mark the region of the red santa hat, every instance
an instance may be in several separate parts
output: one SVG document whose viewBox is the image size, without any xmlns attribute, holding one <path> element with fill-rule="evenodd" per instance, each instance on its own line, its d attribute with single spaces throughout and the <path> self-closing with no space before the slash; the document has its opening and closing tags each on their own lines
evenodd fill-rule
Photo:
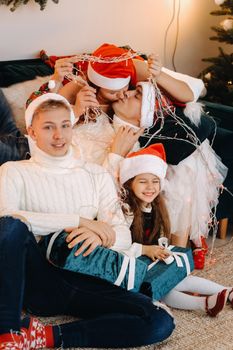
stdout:
<svg viewBox="0 0 233 350">
<path fill-rule="evenodd" d="M 140 151 L 130 153 L 126 158 L 124 158 L 120 164 L 120 171 L 119 175 L 120 179 L 120 183 L 123 184 L 132 178 L 140 174 L 146 173 L 150 173 L 155 175 L 159 178 L 161 183 L 161 188 L 165 177 L 167 168 L 166 157 L 164 146 L 160 143 L 158 143 L 149 146 L 149 147 L 139 150 Z"/>
<path fill-rule="evenodd" d="M 37 108 L 44 102 L 50 100 L 61 101 L 69 108 L 70 112 L 70 116 L 71 124 L 74 125 L 76 120 L 71 106 L 69 102 L 62 96 L 56 93 L 47 93 L 41 95 L 32 101 L 28 106 L 25 113 L 25 118 L 26 128 L 27 128 L 31 125 L 33 117 L 34 114 Z"/>
<path fill-rule="evenodd" d="M 129 84 L 130 79 L 134 85 L 136 82 L 136 71 L 132 60 L 133 59 L 129 58 L 119 62 L 104 63 L 94 62 L 89 62 L 88 66 L 87 75 L 90 81 L 96 85 L 102 88 L 113 90 L 118 90 L 123 88 Z M 110 60 L 115 57 L 119 58 L 127 53 L 127 50 L 123 49 L 111 44 L 103 44 L 97 49 L 92 53 L 93 56 L 108 60 Z"/>
</svg>

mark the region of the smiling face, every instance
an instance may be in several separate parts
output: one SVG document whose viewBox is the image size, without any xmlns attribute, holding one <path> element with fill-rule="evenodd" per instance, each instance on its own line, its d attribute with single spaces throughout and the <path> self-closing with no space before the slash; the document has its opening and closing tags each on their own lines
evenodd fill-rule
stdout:
<svg viewBox="0 0 233 350">
<path fill-rule="evenodd" d="M 132 190 L 137 198 L 141 200 L 143 206 L 147 207 L 146 206 L 153 202 L 153 201 L 158 195 L 160 191 L 160 181 L 158 177 L 153 174 L 147 173 L 144 174 L 136 175 L 132 182 L 131 187 Z"/>
<path fill-rule="evenodd" d="M 63 105 L 59 107 L 53 108 L 46 110 L 41 109 L 36 113 L 33 118 L 32 125 L 28 129 L 28 133 L 31 138 L 36 142 L 37 147 L 46 153 L 50 155 L 55 157 L 64 156 L 67 152 L 71 143 L 72 137 L 72 127 L 70 117 L 70 110 Z"/>
<path fill-rule="evenodd" d="M 125 94 L 124 98 L 117 101 L 112 104 L 112 107 L 116 115 L 123 120 L 131 124 L 136 126 L 140 126 L 141 115 L 142 97 L 142 88 L 139 84 L 136 89 L 137 90 L 127 91 Z"/>
</svg>

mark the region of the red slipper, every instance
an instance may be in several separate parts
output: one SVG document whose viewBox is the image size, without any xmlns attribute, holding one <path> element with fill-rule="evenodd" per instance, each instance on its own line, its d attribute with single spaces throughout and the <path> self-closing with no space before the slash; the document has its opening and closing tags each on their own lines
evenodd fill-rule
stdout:
<svg viewBox="0 0 233 350">
<path fill-rule="evenodd" d="M 217 294 L 217 297 L 216 302 L 213 308 L 209 309 L 208 304 L 208 302 L 209 296 L 206 297 L 206 313 L 211 317 L 216 317 L 219 312 L 221 312 L 225 305 L 228 297 L 228 291 L 229 290 L 225 289 L 223 290 Z"/>
</svg>

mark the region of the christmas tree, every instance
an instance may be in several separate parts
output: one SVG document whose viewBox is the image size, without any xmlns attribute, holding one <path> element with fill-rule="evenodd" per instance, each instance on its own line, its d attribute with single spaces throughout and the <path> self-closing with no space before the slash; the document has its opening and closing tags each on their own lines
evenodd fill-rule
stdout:
<svg viewBox="0 0 233 350">
<path fill-rule="evenodd" d="M 202 60 L 205 62 L 209 62 L 212 64 L 210 66 L 203 70 L 200 76 L 203 80 L 205 84 L 207 89 L 207 93 L 205 99 L 209 101 L 228 105 L 233 107 L 233 53 L 228 54 L 219 46 L 219 57 L 205 58 Z M 225 16 L 225 19 L 221 22 L 219 27 L 210 27 L 216 34 L 209 39 L 214 40 L 221 42 L 232 45 L 233 43 L 233 0 L 215 0 L 215 3 L 220 6 L 220 10 L 213 11 L 209 14 L 217 16 Z"/>
</svg>

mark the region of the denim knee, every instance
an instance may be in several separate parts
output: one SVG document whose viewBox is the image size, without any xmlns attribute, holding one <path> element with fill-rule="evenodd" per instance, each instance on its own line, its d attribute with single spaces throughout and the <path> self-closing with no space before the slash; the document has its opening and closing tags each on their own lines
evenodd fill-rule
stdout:
<svg viewBox="0 0 233 350">
<path fill-rule="evenodd" d="M 11 216 L 4 216 L 0 218 L 0 241 L 4 239 L 4 241 L 10 241 L 14 242 L 14 246 L 17 241 L 24 241 L 29 235 L 29 230 L 26 224 L 17 218 L 15 218 Z"/>
<path fill-rule="evenodd" d="M 152 312 L 151 317 L 149 329 L 150 329 L 151 334 L 150 336 L 151 344 L 163 341 L 169 337 L 172 333 L 175 327 L 175 324 L 173 316 L 168 312 L 164 309 L 160 307 L 155 307 L 155 310 Z"/>
</svg>

